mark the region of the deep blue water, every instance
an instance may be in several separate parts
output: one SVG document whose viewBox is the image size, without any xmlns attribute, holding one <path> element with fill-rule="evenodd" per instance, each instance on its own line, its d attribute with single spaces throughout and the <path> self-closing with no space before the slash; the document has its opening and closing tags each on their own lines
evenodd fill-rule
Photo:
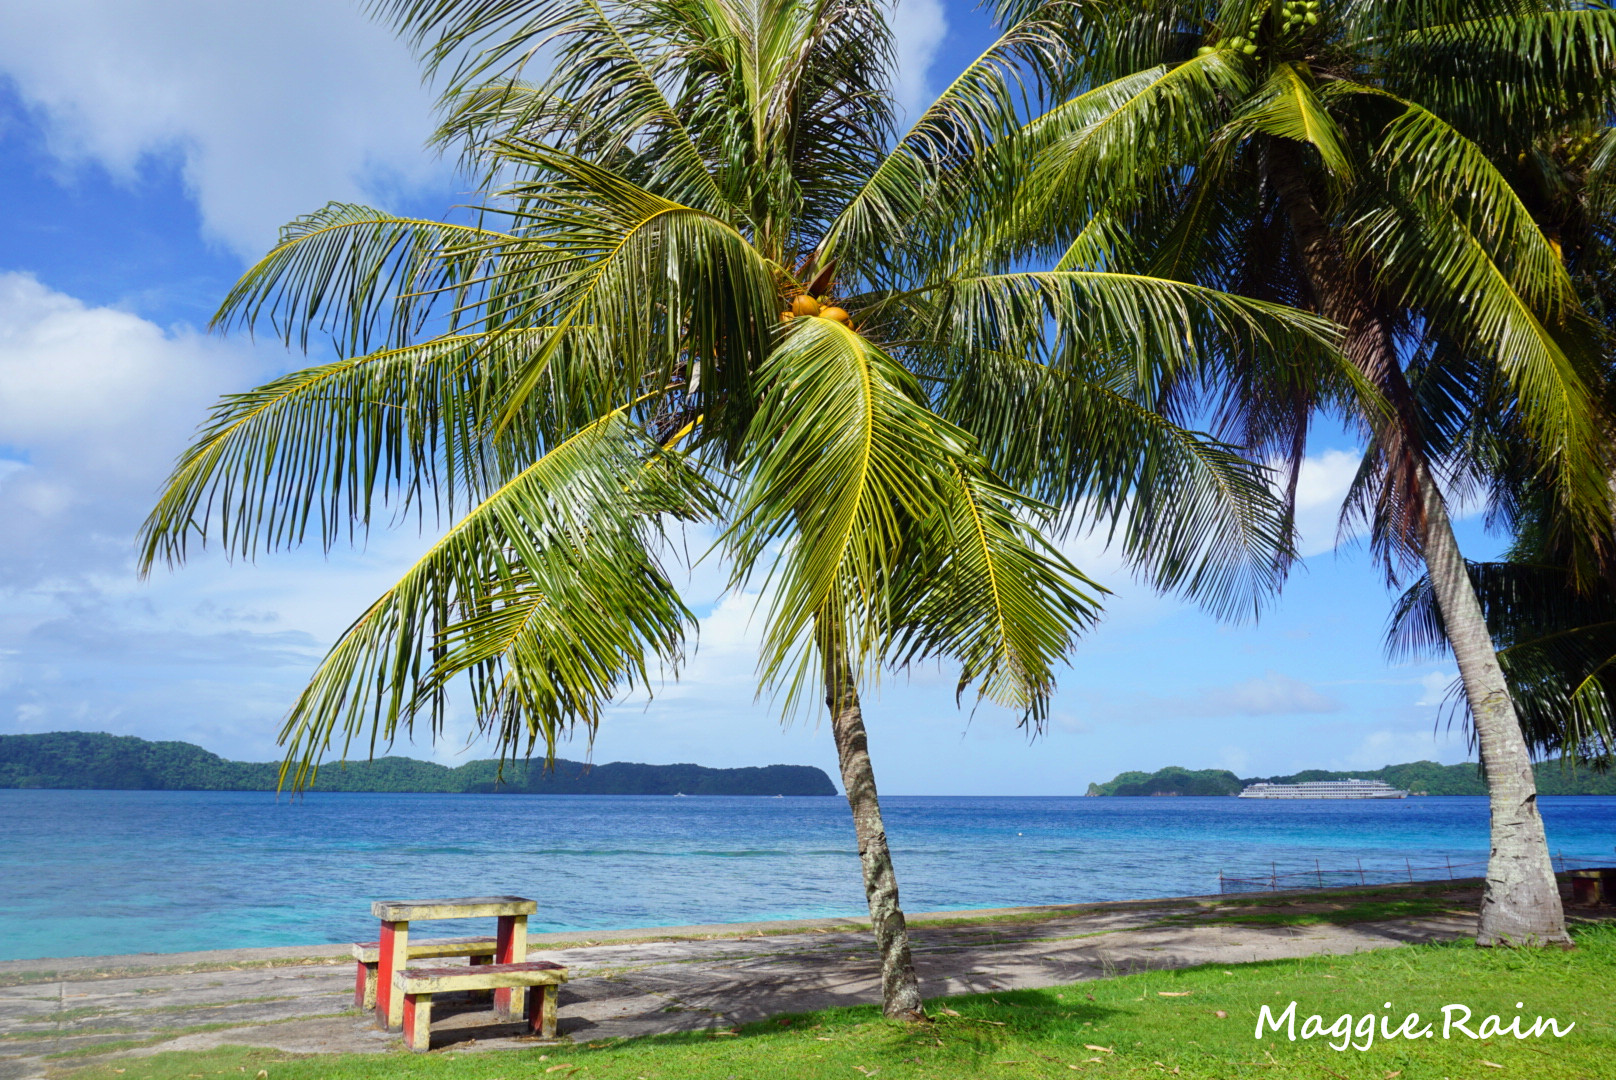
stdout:
<svg viewBox="0 0 1616 1080">
<path fill-rule="evenodd" d="M 263 793 L 0 790 L 0 959 L 349 941 L 374 936 L 370 899 L 514 893 L 541 901 L 533 931 L 597 929 L 861 913 L 863 903 L 849 813 L 841 798 L 722 798 L 317 794 L 293 802 Z M 1220 871 L 1236 876 L 1362 865 L 1369 871 L 1486 859 L 1488 811 L 1482 798 L 1423 798 L 1378 802 L 1259 801 L 1224 798 L 1127 799 L 1075 798 L 887 797 L 883 802 L 905 909 L 916 911 L 1216 893 Z M 1616 842 L 1616 796 L 1541 799 L 1551 847 L 1570 858 L 1611 860 Z"/>
</svg>

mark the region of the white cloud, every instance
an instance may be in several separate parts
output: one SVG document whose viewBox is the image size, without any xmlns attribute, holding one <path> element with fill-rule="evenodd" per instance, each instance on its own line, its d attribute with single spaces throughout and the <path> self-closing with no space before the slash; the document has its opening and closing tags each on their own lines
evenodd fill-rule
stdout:
<svg viewBox="0 0 1616 1080">
<path fill-rule="evenodd" d="M 931 102 L 934 96 L 929 80 L 929 72 L 949 28 L 941 0 L 895 0 L 889 16 L 898 54 L 898 65 L 893 89 L 898 103 L 911 124 Z"/>
<path fill-rule="evenodd" d="M 52 151 L 66 163 L 92 162 L 129 176 L 151 155 L 177 155 L 207 231 L 244 255 L 256 256 L 272 242 L 277 226 L 332 199 L 376 199 L 398 185 L 412 185 L 445 175 L 423 148 L 431 122 L 431 93 L 420 84 L 419 68 L 402 42 L 347 0 L 281 0 L 273 4 L 221 3 L 216 0 L 54 0 L 0 4 L 0 71 L 11 77 L 24 101 L 47 116 Z"/>
<path fill-rule="evenodd" d="M 1329 450 L 1319 455 L 1309 455 L 1304 459 L 1298 479 L 1296 498 L 1296 521 L 1298 533 L 1298 549 L 1304 557 L 1331 551 L 1337 546 L 1338 524 L 1342 504 L 1363 456 L 1360 451 Z"/>
<path fill-rule="evenodd" d="M 160 572 L 146 585 L 134 575 L 135 535 L 172 463 L 218 394 L 253 384 L 285 358 L 180 328 L 167 330 L 128 312 L 87 305 L 21 274 L 0 274 L 0 451 L 7 455 L 0 473 L 0 730 L 96 729 L 202 740 L 219 750 L 239 745 L 260 757 L 270 756 L 279 719 L 325 643 L 375 594 L 419 541 L 388 537 L 372 553 L 337 553 L 332 559 L 266 560 L 266 566 L 232 566 L 204 557 L 177 574 Z"/>
<path fill-rule="evenodd" d="M 1422 689 L 1422 693 L 1416 704 L 1420 706 L 1440 706 L 1446 703 L 1449 691 L 1457 676 L 1457 672 L 1445 671 L 1437 671 L 1426 674 L 1418 681 Z"/>
<path fill-rule="evenodd" d="M 135 531 L 172 460 L 215 396 L 265 369 L 248 349 L 182 329 L 169 332 L 138 316 L 108 308 L 91 308 L 20 273 L 0 274 L 0 444 L 15 458 L 0 473 L 0 494 L 7 511 L 0 519 L 0 582 L 13 587 L 21 581 L 74 577 L 128 564 Z"/>
</svg>

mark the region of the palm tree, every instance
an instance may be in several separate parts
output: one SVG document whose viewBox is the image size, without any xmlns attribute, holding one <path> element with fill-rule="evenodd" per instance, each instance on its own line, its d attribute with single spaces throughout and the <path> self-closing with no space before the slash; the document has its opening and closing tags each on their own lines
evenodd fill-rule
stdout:
<svg viewBox="0 0 1616 1080">
<path fill-rule="evenodd" d="M 1522 443 L 1506 417 L 1475 401 L 1462 428 L 1462 442 L 1480 448 L 1491 464 L 1487 471 L 1495 517 L 1508 526 L 1516 539 L 1500 561 L 1469 564 L 1469 570 L 1529 745 L 1534 754 L 1606 767 L 1616 759 L 1616 580 L 1589 561 L 1588 544 L 1561 516 L 1557 502 L 1517 451 Z M 1560 254 L 1584 308 L 1613 332 L 1616 327 L 1616 134 L 1602 119 L 1551 133 L 1515 162 L 1523 199 Z M 1441 612 L 1433 605 L 1428 578 L 1422 576 L 1405 592 L 1394 614 L 1388 642 L 1394 655 L 1431 655 L 1446 647 Z"/>
<path fill-rule="evenodd" d="M 1610 520 L 1600 340 L 1552 240 L 1521 196 L 1521 164 L 1554 134 L 1610 116 L 1616 79 L 1616 10 L 1581 0 L 1142 0 L 1122 7 L 1077 6 L 1067 28 L 1077 92 L 1035 120 L 1026 133 L 1039 163 L 1026 185 L 1048 201 L 1009 232 L 1072 266 L 1088 266 L 1100 235 L 1108 262 L 1319 312 L 1345 331 L 1342 351 L 1360 377 L 1354 393 L 1318 392 L 1288 373 L 1235 357 L 1220 385 L 1185 380 L 1163 391 L 1172 408 L 1216 414 L 1214 429 L 1281 463 L 1293 493 L 1311 416 L 1320 408 L 1347 406 L 1371 444 L 1352 506 L 1372 519 L 1374 547 L 1390 575 L 1422 562 L 1460 671 L 1491 794 L 1492 849 L 1477 942 L 1568 943 L 1520 724 L 1450 523 L 1448 499 L 1488 463 L 1459 437 L 1465 408 L 1485 408 L 1507 419 L 1513 439 L 1592 565 L 1608 564 Z"/>
<path fill-rule="evenodd" d="M 449 78 L 442 140 L 482 183 L 480 204 L 457 220 L 418 220 L 336 203 L 294 222 L 224 300 L 215 325 L 270 329 L 290 343 L 327 336 L 339 357 L 219 402 L 143 530 L 143 565 L 183 560 L 193 539 L 244 557 L 311 539 L 327 546 L 368 528 L 377 514 L 446 516 L 448 531 L 336 643 L 292 708 L 283 733 L 292 783 L 305 784 L 323 752 L 443 723 L 449 690 L 464 686 L 481 727 L 512 755 L 597 726 L 608 703 L 678 664 L 688 612 L 662 566 L 662 533 L 684 519 L 716 522 L 737 583 L 766 586 L 760 681 L 792 711 L 823 695 L 853 817 L 889 1016 L 923 1015 L 867 745 L 860 694 L 882 670 L 945 660 L 959 668 L 959 686 L 1041 725 L 1058 663 L 1099 612 L 1100 590 L 1040 530 L 1085 521 L 1112 522 L 1148 579 L 1224 609 L 1251 608 L 1270 590 L 1287 543 L 1265 475 L 1229 447 L 1161 419 L 1137 400 L 1156 372 L 1197 370 L 1191 340 L 1235 339 L 1280 353 L 1328 356 L 1316 318 L 1189 284 L 1098 271 L 984 274 L 967 258 L 947 263 L 926 227 L 972 214 L 952 193 L 993 191 L 994 146 L 1021 123 L 1020 77 L 1065 62 L 1047 12 L 1024 16 L 899 139 L 886 89 L 894 54 L 882 7 L 873 0 L 690 0 L 606 7 L 589 0 L 392 2 L 379 5 Z M 1043 380 L 1074 447 L 1035 467 L 1037 492 L 1020 491 L 991 468 L 988 446 L 954 419 L 972 413 L 970 372 L 1003 369 L 994 409 L 1015 381 Z"/>
</svg>

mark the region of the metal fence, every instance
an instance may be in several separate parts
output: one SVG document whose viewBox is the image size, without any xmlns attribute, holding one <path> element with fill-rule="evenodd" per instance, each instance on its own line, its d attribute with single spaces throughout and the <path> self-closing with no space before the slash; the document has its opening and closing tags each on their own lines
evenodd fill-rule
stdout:
<svg viewBox="0 0 1616 1080">
<path fill-rule="evenodd" d="M 1486 860 L 1465 859 L 1456 862 L 1449 856 L 1441 864 L 1416 866 L 1406 857 L 1402 866 L 1384 865 L 1365 867 L 1360 858 L 1354 868 L 1323 869 L 1320 860 L 1309 870 L 1277 872 L 1277 863 L 1271 863 L 1269 875 L 1258 876 L 1232 876 L 1219 872 L 1219 893 L 1238 893 L 1363 885 L 1374 885 L 1484 877 L 1487 865 Z M 1562 854 L 1551 857 L 1556 873 L 1570 870 L 1616 867 L 1616 862 L 1581 858 L 1568 858 Z"/>
</svg>

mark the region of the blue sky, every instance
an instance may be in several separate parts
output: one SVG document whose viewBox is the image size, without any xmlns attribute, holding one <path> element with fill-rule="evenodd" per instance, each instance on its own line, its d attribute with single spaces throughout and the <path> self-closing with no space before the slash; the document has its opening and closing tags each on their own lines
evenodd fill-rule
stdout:
<svg viewBox="0 0 1616 1080">
<path fill-rule="evenodd" d="M 233 759 L 274 759 L 280 719 L 321 652 L 429 540 L 411 532 L 375 534 L 361 550 L 305 551 L 232 565 L 210 555 L 141 583 L 133 571 L 133 537 L 173 459 L 213 399 L 301 363 L 278 346 L 204 332 L 212 308 L 251 258 L 269 247 L 279 224 L 330 199 L 354 199 L 410 213 L 436 214 L 463 197 L 450 171 L 423 150 L 432 103 L 405 48 L 341 0 L 292 0 L 274 5 L 225 5 L 205 0 L 58 0 L 48 4 L 0 4 L 0 734 L 76 729 L 190 740 Z M 1381 643 L 1392 595 L 1360 544 L 1335 549 L 1335 519 L 1358 449 L 1345 434 L 1316 437 L 1301 487 L 1304 561 L 1277 606 L 1255 626 L 1230 626 L 1138 586 L 1096 539 L 1076 537 L 1068 545 L 1082 567 L 1116 590 L 1106 621 L 1072 653 L 1045 737 L 1031 741 L 997 710 L 959 711 L 946 671 L 891 679 L 865 703 L 878 779 L 889 794 L 1076 794 L 1124 769 L 1227 767 L 1247 776 L 1311 767 L 1366 768 L 1421 758 L 1465 761 L 1464 739 L 1439 718 L 1452 661 L 1391 665 Z M 612 710 L 594 746 L 594 759 L 741 765 L 793 762 L 836 768 L 827 728 L 810 720 L 782 729 L 768 702 L 754 700 L 752 597 L 720 595 L 722 567 L 699 565 L 683 587 L 703 619 L 697 652 L 678 680 Z M 943 0 L 904 0 L 897 11 L 901 100 L 918 107 L 984 45 L 985 22 L 970 6 Z M 398 749 L 451 762 L 484 754 L 462 717 L 447 739 Z M 1485 556 L 1499 546 L 1471 516 L 1459 526 L 1468 553 Z"/>
</svg>

